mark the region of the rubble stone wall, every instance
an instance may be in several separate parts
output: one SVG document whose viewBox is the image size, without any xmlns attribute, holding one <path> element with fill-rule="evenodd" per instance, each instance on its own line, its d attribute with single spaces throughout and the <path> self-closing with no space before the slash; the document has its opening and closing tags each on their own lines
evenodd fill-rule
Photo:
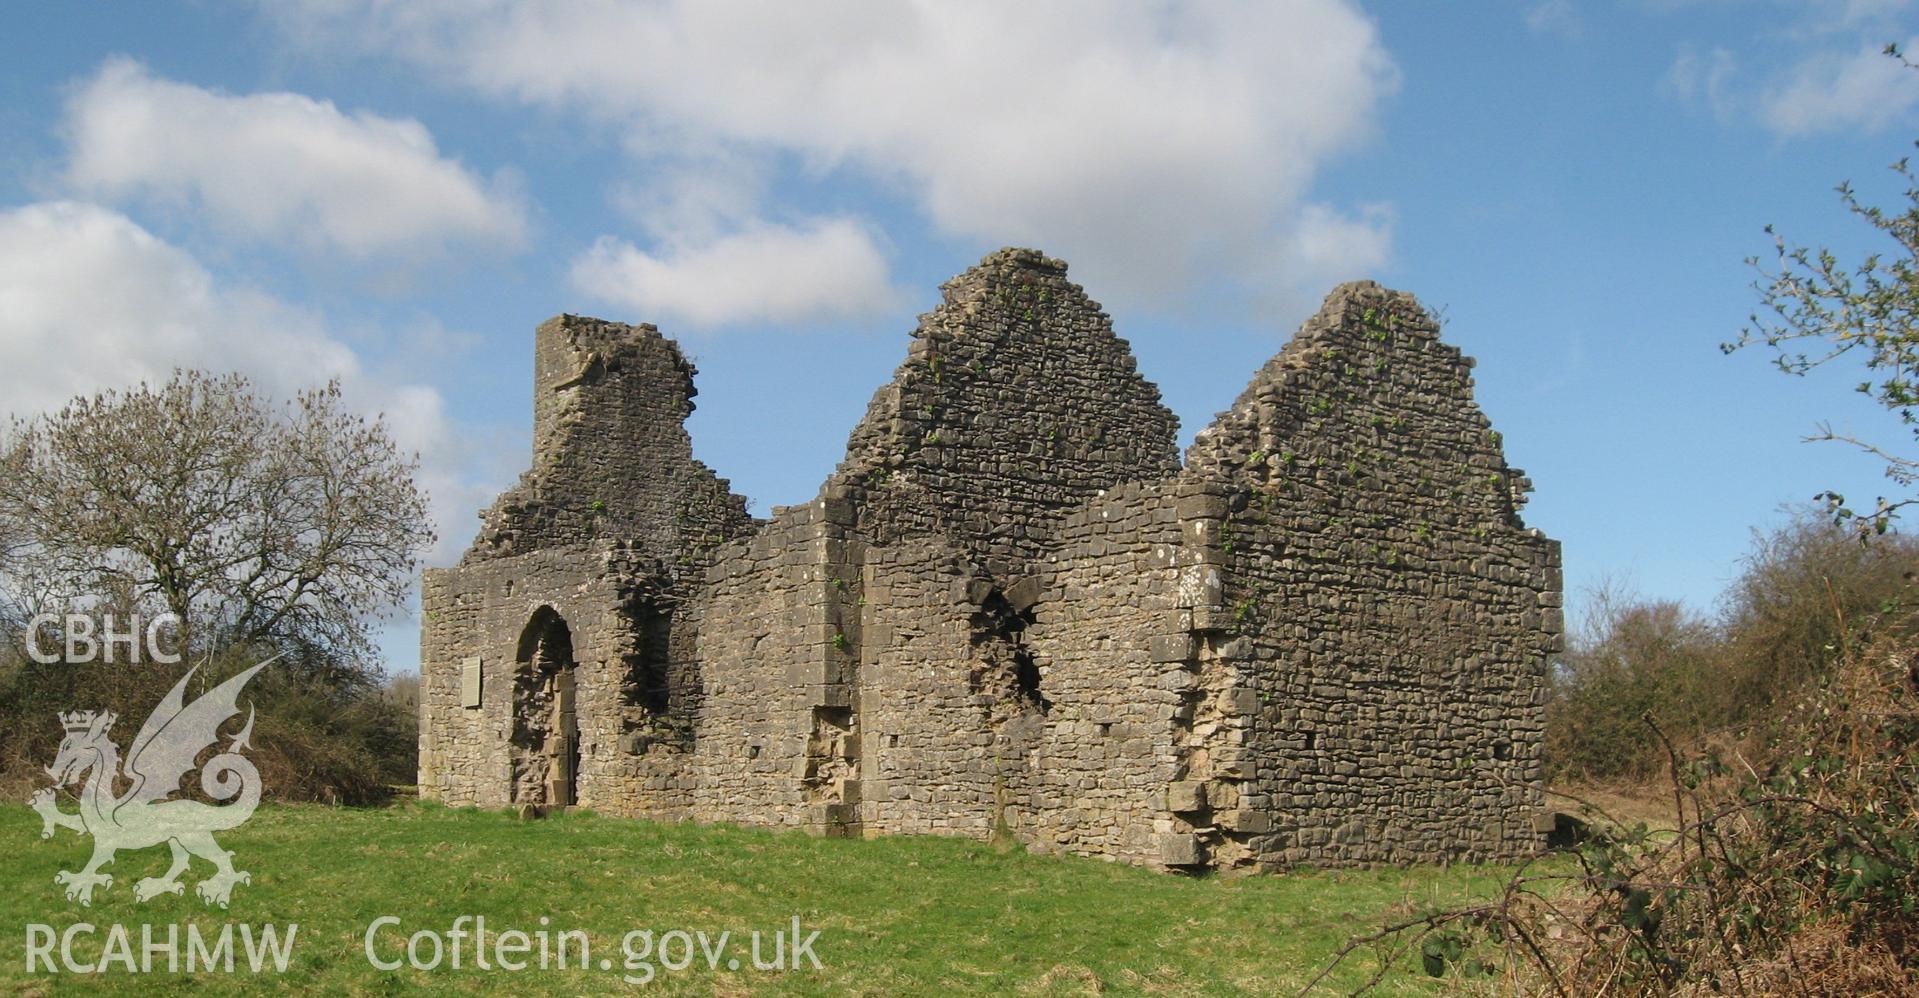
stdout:
<svg viewBox="0 0 1919 998">
<path fill-rule="evenodd" d="M 1178 714 L 1186 681 L 1181 665 L 1164 661 L 1168 648 L 1157 636 L 1177 625 L 1177 575 L 1173 564 L 1178 537 L 1170 483 L 1123 485 L 1096 499 L 1062 523 L 1044 591 L 1034 607 L 1033 649 L 1042 665 L 1042 691 L 1051 705 L 1013 825 L 1032 829 L 1031 842 L 1048 849 L 1112 856 L 1145 865 L 1163 865 L 1158 838 L 1171 827 L 1162 800 L 1166 784 L 1178 777 Z"/>
<path fill-rule="evenodd" d="M 1158 390 L 1138 374 L 1128 343 L 1114 334 L 1110 318 L 1079 286 L 1065 279 L 1065 264 L 1029 250 L 1001 250 L 943 286 L 943 304 L 922 317 L 894 381 L 876 391 L 864 419 L 851 435 L 846 458 L 827 485 L 855 499 L 861 531 L 879 544 L 917 535 L 948 533 L 990 573 L 1008 573 L 1044 554 L 1057 521 L 1102 490 L 1123 482 L 1162 477 L 1177 470 L 1176 417 L 1161 404 Z"/>
<path fill-rule="evenodd" d="M 1213 484 L 1220 496 L 1183 522 L 1187 538 L 1222 569 L 1207 642 L 1236 676 L 1221 716 L 1244 731 L 1237 779 L 1221 780 L 1190 820 L 1222 826 L 1221 792 L 1257 813 L 1250 835 L 1213 834 L 1238 860 L 1270 866 L 1509 858 L 1537 848 L 1545 664 L 1561 633 L 1559 545 L 1522 525 L 1517 512 L 1531 483 L 1504 460 L 1499 437 L 1471 399 L 1471 362 L 1439 339 L 1437 326 L 1412 297 L 1362 283 L 1343 286 L 1189 451 L 1184 478 Z"/>
<path fill-rule="evenodd" d="M 669 574 L 710 557 L 711 549 L 752 527 L 743 500 L 694 457 L 684 421 L 693 411 L 695 369 L 675 344 L 650 325 L 631 326 L 564 314 L 540 325 L 534 337 L 534 462 L 518 483 L 482 515 L 484 527 L 464 560 L 469 562 L 597 539 L 619 539 Z"/>
</svg>

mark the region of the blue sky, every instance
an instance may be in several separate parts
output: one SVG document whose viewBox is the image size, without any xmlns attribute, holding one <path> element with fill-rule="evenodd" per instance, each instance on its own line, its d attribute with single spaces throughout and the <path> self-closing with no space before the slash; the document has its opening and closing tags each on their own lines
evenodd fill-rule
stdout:
<svg viewBox="0 0 1919 998">
<path fill-rule="evenodd" d="M 531 329 L 562 310 L 661 325 L 701 366 L 695 450 L 763 511 L 810 498 L 942 281 L 1001 244 L 1033 245 L 1064 258 L 1130 341 L 1190 440 L 1339 281 L 1369 276 L 1445 309 L 1448 338 L 1479 359 L 1477 396 L 1538 488 L 1526 518 L 1564 543 L 1570 597 L 1606 578 L 1709 609 L 1758 529 L 1826 487 L 1869 498 L 1885 488 L 1875 461 L 1837 446 L 1799 443 L 1819 420 L 1896 445 L 1901 430 L 1834 376 L 1785 378 L 1758 352 L 1720 355 L 1756 303 L 1746 256 L 1770 252 L 1763 226 L 1852 256 L 1879 247 L 1831 193 L 1842 179 L 1883 203 L 1902 193 L 1886 165 L 1908 152 L 1919 125 L 1919 78 L 1875 54 L 1919 33 L 1919 15 L 1906 0 L 1405 3 L 832 5 L 305 1 L 278 5 L 27 5 L 0 35 L 0 387 L 15 413 L 39 412 L 75 392 L 164 375 L 174 365 L 243 370 L 279 393 L 334 375 L 422 455 L 449 564 L 475 532 L 474 513 L 525 468 L 529 446 Z M 387 627 L 389 665 L 414 667 L 414 621 Z"/>
</svg>

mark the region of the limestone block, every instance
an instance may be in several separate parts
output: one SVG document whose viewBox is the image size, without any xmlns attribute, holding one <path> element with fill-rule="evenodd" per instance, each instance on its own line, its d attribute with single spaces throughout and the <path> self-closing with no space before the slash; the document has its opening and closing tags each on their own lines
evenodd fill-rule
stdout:
<svg viewBox="0 0 1919 998">
<path fill-rule="evenodd" d="M 1183 662 L 1193 657 L 1196 653 L 1196 644 L 1192 634 L 1180 633 L 1152 636 L 1149 645 L 1149 659 L 1154 662 Z"/>
<path fill-rule="evenodd" d="M 1168 810 L 1177 813 L 1190 813 L 1204 810 L 1207 805 L 1206 785 L 1202 782 L 1194 781 L 1177 781 L 1169 784 L 1167 791 Z"/>
<path fill-rule="evenodd" d="M 1203 846 L 1197 836 L 1191 833 L 1173 833 L 1162 833 L 1158 835 L 1158 848 L 1161 862 L 1168 866 L 1190 866 L 1201 865 L 1206 861 Z"/>
<path fill-rule="evenodd" d="M 1243 808 L 1218 813 L 1216 819 L 1222 827 L 1234 832 L 1254 834 L 1272 831 L 1271 817 L 1264 811 Z"/>
</svg>

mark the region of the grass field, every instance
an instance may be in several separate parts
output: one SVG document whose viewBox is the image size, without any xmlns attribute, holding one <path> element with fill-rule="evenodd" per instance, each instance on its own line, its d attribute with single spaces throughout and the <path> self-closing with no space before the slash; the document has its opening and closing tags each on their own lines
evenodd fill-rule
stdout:
<svg viewBox="0 0 1919 998">
<path fill-rule="evenodd" d="M 101 987 L 124 993 L 282 991 L 383 994 L 423 989 L 457 993 L 588 994 L 627 989 L 623 936 L 644 928 L 663 942 L 630 971 L 655 970 L 649 990 L 662 993 L 925 994 L 952 992 L 1288 993 L 1310 978 L 1343 941 L 1398 911 L 1492 892 L 1506 870 L 1464 867 L 1211 879 L 1170 876 L 1092 860 L 1034 856 L 977 842 L 915 837 L 844 841 L 724 826 L 663 825 L 577 814 L 526 823 L 507 815 L 409 803 L 383 811 L 270 806 L 221 840 L 253 880 L 236 888 L 230 911 L 208 910 L 190 887 L 207 868 L 196 862 L 184 894 L 135 903 L 133 885 L 167 865 L 164 848 L 124 854 L 111 868 L 115 883 L 87 909 L 66 901 L 52 876 L 83 864 L 91 844 L 68 830 L 41 842 L 38 817 L 19 805 L 0 808 L 0 895 L 6 942 L 0 949 L 0 989 L 32 994 Z M 92 936 L 74 936 L 77 963 L 99 962 L 110 923 L 130 926 L 134 960 L 140 959 L 140 924 L 194 926 L 210 943 L 224 924 L 299 924 L 285 972 L 183 975 L 166 973 L 164 953 L 154 956 L 155 975 L 129 975 L 118 961 L 103 974 L 26 972 L 29 923 L 50 925 L 56 934 L 81 921 L 99 927 Z M 475 970 L 469 941 L 461 970 L 377 970 L 363 951 L 368 925 L 388 914 L 401 920 L 375 933 L 375 953 L 382 961 L 400 958 L 413 931 L 434 930 L 443 940 L 458 915 L 484 916 L 492 936 L 508 929 L 584 929 L 590 948 L 587 969 Z M 748 942 L 754 929 L 764 934 L 761 958 L 771 959 L 773 933 L 797 916 L 821 967 L 779 972 L 753 970 Z M 698 946 L 662 936 L 674 929 L 732 934 L 715 972 Z M 1429 993 L 1432 984 L 1414 971 L 1394 971 L 1382 993 Z M 1364 957 L 1331 982 L 1349 991 L 1374 965 Z M 668 973 L 659 960 L 677 962 L 690 950 L 692 968 Z"/>
</svg>

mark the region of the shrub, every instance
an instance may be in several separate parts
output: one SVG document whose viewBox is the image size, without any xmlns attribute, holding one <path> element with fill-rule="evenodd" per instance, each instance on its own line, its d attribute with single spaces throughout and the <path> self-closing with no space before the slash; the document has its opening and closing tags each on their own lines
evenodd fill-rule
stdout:
<svg viewBox="0 0 1919 998">
<path fill-rule="evenodd" d="M 1640 718 L 1648 716 L 1682 745 L 1737 741 L 1831 673 L 1835 662 L 1883 642 L 1907 640 L 1919 633 L 1919 539 L 1892 533 L 1868 542 L 1813 511 L 1805 511 L 1771 534 L 1758 534 L 1740 575 L 1728 589 L 1716 620 L 1672 602 L 1645 600 L 1605 586 L 1593 595 L 1586 625 L 1550 672 L 1545 761 L 1553 778 L 1643 779 L 1666 766 L 1663 751 Z"/>
<path fill-rule="evenodd" d="M 409 677 L 390 682 L 373 672 L 293 655 L 276 661 L 250 682 L 241 699 L 242 710 L 251 705 L 257 713 L 249 754 L 262 775 L 263 792 L 269 799 L 350 804 L 375 804 L 389 797 L 395 785 L 412 784 L 416 769 L 417 714 Z M 0 668 L 0 785 L 15 791 L 45 783 L 41 768 L 53 759 L 63 733 L 55 715 L 74 709 L 114 710 L 135 728 L 187 670 L 187 666 L 38 663 L 18 659 Z M 207 688 L 267 656 L 256 652 L 232 652 L 202 666 Z M 189 698 L 202 688 L 196 679 Z"/>
</svg>

